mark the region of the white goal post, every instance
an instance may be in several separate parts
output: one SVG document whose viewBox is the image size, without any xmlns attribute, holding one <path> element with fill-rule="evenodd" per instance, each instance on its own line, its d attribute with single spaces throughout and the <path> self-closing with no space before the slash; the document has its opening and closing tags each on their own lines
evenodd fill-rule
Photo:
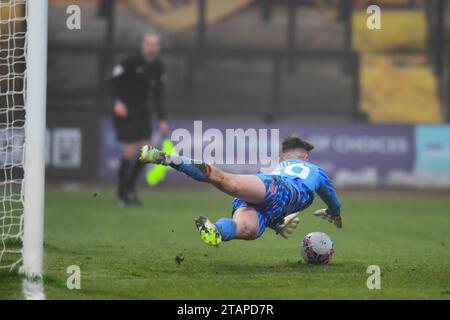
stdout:
<svg viewBox="0 0 450 320">
<path fill-rule="evenodd" d="M 14 269 L 20 266 L 20 272 L 31 278 L 41 277 L 43 273 L 43 241 L 44 219 L 46 110 L 47 60 L 48 0 L 0 0 L 1 23 L 0 44 L 0 169 L 3 173 L 0 182 L 0 269 Z"/>
<path fill-rule="evenodd" d="M 41 276 L 43 272 L 43 242 L 44 220 L 45 172 L 46 102 L 47 76 L 48 10 L 48 0 L 27 0 L 27 57 L 25 111 L 25 146 L 24 183 L 24 218 L 23 241 L 23 261 L 22 272 L 28 276 Z"/>
</svg>

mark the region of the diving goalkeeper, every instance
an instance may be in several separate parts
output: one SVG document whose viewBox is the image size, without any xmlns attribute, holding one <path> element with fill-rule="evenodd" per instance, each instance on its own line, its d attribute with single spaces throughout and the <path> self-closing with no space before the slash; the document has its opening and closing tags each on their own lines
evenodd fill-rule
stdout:
<svg viewBox="0 0 450 320">
<path fill-rule="evenodd" d="M 234 197 L 232 208 L 232 218 L 222 218 L 213 223 L 203 216 L 196 219 L 196 225 L 199 230 L 202 240 L 209 245 L 216 246 L 223 241 L 235 239 L 254 240 L 261 236 L 268 226 L 286 239 L 297 226 L 299 222 L 298 213 L 312 205 L 316 192 L 327 205 L 326 209 L 317 210 L 314 214 L 335 224 L 338 228 L 342 228 L 342 220 L 340 214 L 340 201 L 329 178 L 323 169 L 309 162 L 309 153 L 314 147 L 308 142 L 297 136 L 289 136 L 283 140 L 278 167 L 273 172 L 266 174 L 243 175 L 226 173 L 216 167 L 204 162 L 167 154 L 148 145 L 142 147 L 140 151 L 139 160 L 144 163 L 152 163 L 170 166 L 196 180 L 210 183 L 223 192 Z"/>
</svg>

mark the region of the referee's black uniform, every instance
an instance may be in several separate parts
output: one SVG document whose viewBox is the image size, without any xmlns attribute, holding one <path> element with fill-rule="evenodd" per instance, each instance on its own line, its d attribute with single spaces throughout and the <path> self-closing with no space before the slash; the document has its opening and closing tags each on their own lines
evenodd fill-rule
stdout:
<svg viewBox="0 0 450 320">
<path fill-rule="evenodd" d="M 114 67 L 112 78 L 112 93 L 114 102 L 121 101 L 126 107 L 127 111 L 127 115 L 123 117 L 114 116 L 114 123 L 117 134 L 118 140 L 125 144 L 133 144 L 141 141 L 150 139 L 152 130 L 151 123 L 151 111 L 148 104 L 148 98 L 150 94 L 153 98 L 153 106 L 160 121 L 166 119 L 164 104 L 164 86 L 165 72 L 163 62 L 157 57 L 150 62 L 146 60 L 142 54 L 137 54 L 126 59 Z M 138 204 L 135 189 L 136 181 L 144 166 L 140 162 L 133 159 L 127 159 L 123 157 L 119 168 L 118 187 L 118 197 L 125 205 L 134 204 Z"/>
</svg>

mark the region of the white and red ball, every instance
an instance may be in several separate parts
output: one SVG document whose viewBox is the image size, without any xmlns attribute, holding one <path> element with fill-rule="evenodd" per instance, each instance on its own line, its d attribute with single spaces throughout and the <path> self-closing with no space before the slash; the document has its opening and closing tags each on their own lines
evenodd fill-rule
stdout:
<svg viewBox="0 0 450 320">
<path fill-rule="evenodd" d="M 324 233 L 320 232 L 313 232 L 306 235 L 303 239 L 301 243 L 301 254 L 305 262 L 313 264 L 325 264 L 329 263 L 334 253 L 334 244 L 330 237 Z"/>
</svg>

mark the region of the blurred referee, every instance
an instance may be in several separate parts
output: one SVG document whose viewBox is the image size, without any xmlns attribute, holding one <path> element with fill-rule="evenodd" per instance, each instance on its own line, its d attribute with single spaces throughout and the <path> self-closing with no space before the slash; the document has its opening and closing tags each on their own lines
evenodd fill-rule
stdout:
<svg viewBox="0 0 450 320">
<path fill-rule="evenodd" d="M 128 57 L 114 67 L 112 78 L 112 83 L 114 106 L 114 123 L 118 139 L 123 145 L 123 152 L 118 174 L 118 205 L 123 206 L 137 206 L 141 204 L 138 198 L 136 190 L 136 182 L 145 165 L 136 160 L 138 147 L 150 143 L 152 129 L 151 124 L 151 111 L 148 105 L 148 97 L 152 95 L 153 105 L 159 121 L 159 133 L 163 136 L 167 134 L 169 129 L 165 114 L 164 103 L 164 86 L 165 76 L 164 63 L 159 59 L 160 43 L 160 36 L 153 32 L 146 32 L 142 38 L 141 53 Z"/>
</svg>

